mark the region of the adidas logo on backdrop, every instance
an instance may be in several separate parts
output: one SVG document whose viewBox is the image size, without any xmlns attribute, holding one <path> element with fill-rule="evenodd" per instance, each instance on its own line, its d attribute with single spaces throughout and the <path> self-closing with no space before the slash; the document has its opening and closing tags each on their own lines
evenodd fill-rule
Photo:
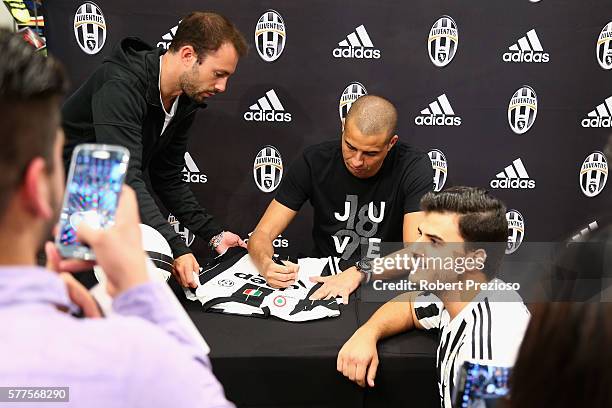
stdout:
<svg viewBox="0 0 612 408">
<path fill-rule="evenodd" d="M 162 48 L 166 50 L 168 50 L 174 37 L 175 36 L 178 29 L 178 23 L 177 25 L 171 28 L 170 31 L 162 36 L 162 41 L 158 42 L 157 45 L 158 48 Z M 179 23 L 180 25 L 180 20 Z"/>
<path fill-rule="evenodd" d="M 501 172 L 497 174 L 495 179 L 491 180 L 490 187 L 496 189 L 535 189 L 535 180 L 531 179 L 530 178 L 523 164 L 522 160 L 519 158 L 515 160 Z"/>
<path fill-rule="evenodd" d="M 291 113 L 286 112 L 275 91 L 271 88 L 263 97 L 259 98 L 257 102 L 249 107 L 250 110 L 244 113 L 244 119 L 248 121 L 267 122 L 291 122 L 292 118 Z"/>
<path fill-rule="evenodd" d="M 461 126 L 461 117 L 456 116 L 445 94 L 442 94 L 434 101 L 429 104 L 429 107 L 421 111 L 419 116 L 415 116 L 415 124 L 420 126 L 424 125 L 429 126 Z"/>
<path fill-rule="evenodd" d="M 189 183 L 206 183 L 208 180 L 206 175 L 201 173 L 199 169 L 189 152 L 186 152 L 184 156 L 185 162 L 185 166 L 182 171 L 183 175 L 183 181 Z"/>
<path fill-rule="evenodd" d="M 599 105 L 592 111 L 588 113 L 587 117 L 582 120 L 581 123 L 582 127 L 587 128 L 612 128 L 612 96 L 609 96 L 603 103 Z"/>
<path fill-rule="evenodd" d="M 510 51 L 503 54 L 503 61 L 506 62 L 529 63 L 548 63 L 550 58 L 549 54 L 544 51 L 534 28 L 527 32 L 526 36 L 521 37 L 517 42 L 508 48 Z"/>
<path fill-rule="evenodd" d="M 337 58 L 375 59 L 379 59 L 381 56 L 381 51 L 375 48 L 363 24 L 361 25 L 354 30 L 356 31 L 349 34 L 346 39 L 339 42 L 338 47 L 333 50 L 333 56 Z"/>
</svg>

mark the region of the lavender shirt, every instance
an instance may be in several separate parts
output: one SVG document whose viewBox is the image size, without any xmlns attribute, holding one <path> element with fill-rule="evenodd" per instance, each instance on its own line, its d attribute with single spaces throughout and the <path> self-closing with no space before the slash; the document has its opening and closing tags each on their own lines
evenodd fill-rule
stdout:
<svg viewBox="0 0 612 408">
<path fill-rule="evenodd" d="M 64 283 L 57 275 L 42 268 L 21 266 L 17 267 L 0 267 L 0 385 L 13 387 L 40 386 L 70 387 L 70 403 L 0 403 L 0 406 L 79 407 L 95 408 L 120 407 L 174 408 L 197 407 L 234 407 L 225 398 L 223 389 L 212 373 L 210 362 L 204 350 L 185 325 L 178 311 L 171 306 L 170 293 L 159 283 L 148 283 L 133 288 L 117 297 L 113 302 L 114 315 L 104 319 L 78 319 L 58 310 L 57 306 L 71 306 Z"/>
</svg>

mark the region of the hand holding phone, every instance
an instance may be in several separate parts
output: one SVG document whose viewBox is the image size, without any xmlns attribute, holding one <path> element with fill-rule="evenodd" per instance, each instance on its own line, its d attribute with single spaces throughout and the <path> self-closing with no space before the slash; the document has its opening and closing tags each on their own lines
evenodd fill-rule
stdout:
<svg viewBox="0 0 612 408">
<path fill-rule="evenodd" d="M 139 225 L 140 221 L 136 196 L 133 190 L 127 186 L 123 186 L 121 197 L 118 206 L 114 225 L 106 229 L 94 229 L 86 225 L 81 226 L 77 232 L 79 241 L 89 245 L 96 255 L 97 263 L 105 272 L 107 289 L 108 294 L 113 297 L 133 287 L 151 281 L 146 266 L 146 258 L 142 243 L 141 234 Z M 76 259 L 68 259 L 59 262 L 58 269 L 67 272 L 78 272 L 93 267 L 93 262 Z"/>
<path fill-rule="evenodd" d="M 56 245 L 61 255 L 66 258 L 74 258 L 86 260 L 95 260 L 95 255 L 87 245 L 80 242 L 77 238 L 77 228 L 81 223 L 93 229 L 106 229 L 113 225 L 118 202 L 121 191 L 126 174 L 129 158 L 129 152 L 125 147 L 110 145 L 83 144 L 77 146 L 74 150 L 69 170 L 62 210 L 59 222 L 59 231 L 56 237 Z"/>
</svg>

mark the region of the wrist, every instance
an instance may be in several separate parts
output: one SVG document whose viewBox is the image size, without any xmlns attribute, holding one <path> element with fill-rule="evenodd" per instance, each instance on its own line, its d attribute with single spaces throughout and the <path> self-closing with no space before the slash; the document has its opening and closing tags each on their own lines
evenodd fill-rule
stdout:
<svg viewBox="0 0 612 408">
<path fill-rule="evenodd" d="M 355 277 L 355 279 L 359 279 L 359 283 L 363 283 L 367 280 L 365 274 L 360 271 L 357 267 L 353 266 L 342 272 L 351 275 Z"/>
<path fill-rule="evenodd" d="M 380 332 L 376 327 L 369 323 L 367 323 L 358 329 L 358 330 L 362 336 L 369 338 L 374 342 L 378 342 L 380 338 Z"/>
</svg>

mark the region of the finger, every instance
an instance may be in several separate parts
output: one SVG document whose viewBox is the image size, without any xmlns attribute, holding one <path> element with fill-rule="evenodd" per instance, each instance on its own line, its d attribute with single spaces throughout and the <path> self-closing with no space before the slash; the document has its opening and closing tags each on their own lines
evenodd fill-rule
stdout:
<svg viewBox="0 0 612 408">
<path fill-rule="evenodd" d="M 270 278 L 283 282 L 285 282 L 289 283 L 294 282 L 296 278 L 296 274 L 287 273 L 283 273 L 272 271 L 269 275 Z"/>
<path fill-rule="evenodd" d="M 85 222 L 81 222 L 75 226 L 77 234 L 77 240 L 82 243 L 88 245 L 92 248 L 96 246 L 100 239 L 101 235 L 103 231 L 99 229 L 95 229 L 91 227 Z"/>
<path fill-rule="evenodd" d="M 187 273 L 189 278 L 188 283 L 191 288 L 197 288 L 198 286 L 195 279 L 194 273 L 198 274 L 197 273 L 195 270 Z"/>
<path fill-rule="evenodd" d="M 344 359 L 343 357 L 342 350 L 341 350 L 338 355 L 337 358 L 337 367 L 336 367 L 338 372 L 342 372 L 343 360 Z"/>
<path fill-rule="evenodd" d="M 340 292 L 340 297 L 341 295 L 343 304 L 347 305 L 349 302 L 349 297 L 350 295 L 348 291 L 346 290 L 344 290 Z"/>
<path fill-rule="evenodd" d="M 89 318 L 101 318 L 102 316 L 96 303 L 93 297 L 82 284 L 77 281 L 68 273 L 59 274 L 66 284 L 69 296 L 73 303 L 74 303 L 81 308 L 85 316 Z"/>
<path fill-rule="evenodd" d="M 293 273 L 298 273 L 299 269 L 299 264 L 296 264 L 289 261 L 284 260 L 283 263 L 287 269 L 288 270 Z"/>
<path fill-rule="evenodd" d="M 269 285 L 274 288 L 285 288 L 289 287 L 291 283 L 289 282 L 280 281 L 272 278 L 273 279 L 268 280 L 268 285 Z"/>
<path fill-rule="evenodd" d="M 193 261 L 190 266 L 186 270 L 188 278 L 188 284 L 193 288 L 197 288 L 198 286 L 196 282 L 196 277 L 194 276 L 197 276 L 199 272 L 199 265 L 197 261 L 193 257 Z"/>
<path fill-rule="evenodd" d="M 365 387 L 365 381 L 367 364 L 365 363 L 359 363 L 356 365 L 355 380 L 359 386 L 364 387 Z"/>
<path fill-rule="evenodd" d="M 350 360 L 350 358 L 346 357 L 348 358 L 343 359 L 343 363 L 342 370 L 343 375 L 348 378 L 349 374 Z"/>
<path fill-rule="evenodd" d="M 46 268 L 58 272 L 59 270 L 59 264 L 61 260 L 61 256 L 60 256 L 58 251 L 53 242 L 46 242 L 44 247 L 46 258 Z"/>
<path fill-rule="evenodd" d="M 238 242 L 239 246 L 245 248 L 247 248 L 247 244 L 241 239 L 239 239 Z"/>
<path fill-rule="evenodd" d="M 322 300 L 329 300 L 336 297 L 338 295 L 334 292 L 336 291 L 330 291 L 330 293 Z"/>
<path fill-rule="evenodd" d="M 375 386 L 374 380 L 376 375 L 377 369 L 379 362 L 377 357 L 376 357 L 374 358 L 373 358 L 367 372 L 367 380 L 368 384 L 371 388 Z"/>
<path fill-rule="evenodd" d="M 182 280 L 182 285 L 185 287 L 192 288 L 194 283 L 191 274 L 192 276 L 191 268 L 187 267 L 182 267 L 180 272 Z"/>
<path fill-rule="evenodd" d="M 327 281 L 330 277 L 331 276 L 313 276 L 315 277 L 311 277 L 308 279 L 312 282 L 319 283 L 323 283 Z"/>
<path fill-rule="evenodd" d="M 92 261 L 88 261 L 73 259 L 67 260 L 61 260 L 58 264 L 58 270 L 64 272 L 77 273 L 91 270 L 97 264 Z"/>
<path fill-rule="evenodd" d="M 330 291 L 330 289 L 324 285 L 323 285 L 309 297 L 309 300 L 319 300 L 329 295 Z"/>
<path fill-rule="evenodd" d="M 353 363 L 349 365 L 349 375 L 348 377 L 351 381 L 356 382 L 356 376 L 357 364 Z"/>
</svg>

